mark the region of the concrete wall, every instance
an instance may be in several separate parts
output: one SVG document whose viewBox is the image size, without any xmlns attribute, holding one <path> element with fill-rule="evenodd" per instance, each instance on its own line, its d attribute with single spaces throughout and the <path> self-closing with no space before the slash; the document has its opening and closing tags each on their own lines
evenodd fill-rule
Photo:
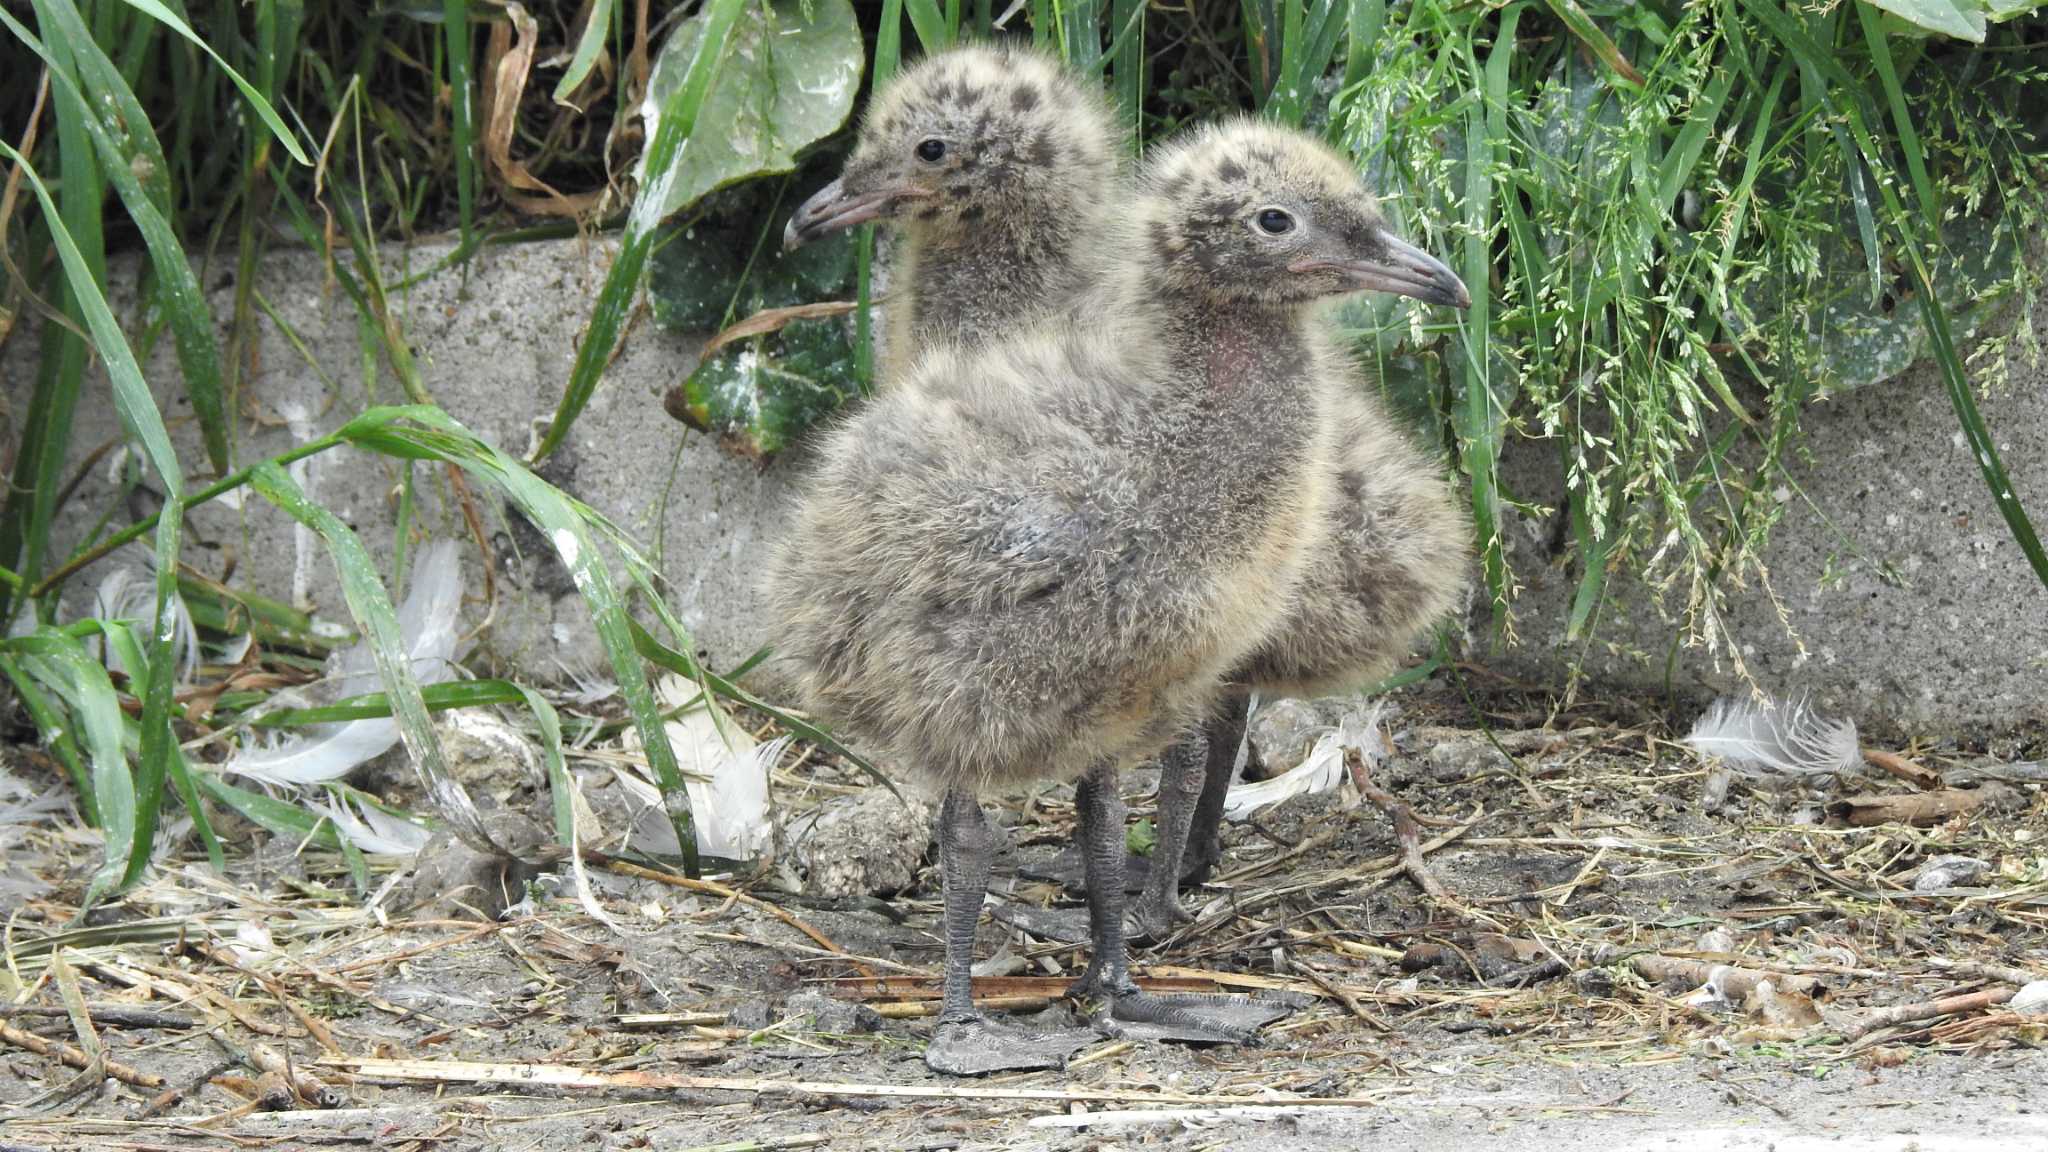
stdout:
<svg viewBox="0 0 2048 1152">
<path fill-rule="evenodd" d="M 1876 726 L 1943 733 L 2048 723 L 2048 593 L 2034 579 L 1992 505 L 1935 374 L 1922 371 L 1895 385 L 1838 398 L 1806 414 L 1810 458 L 1793 472 L 1819 512 L 1792 498 L 1765 561 L 1806 656 L 1756 591 L 1734 593 L 1728 623 L 1752 674 L 1768 689 L 1808 688 L 1827 707 Z M 642 322 L 544 475 L 605 513 L 651 550 L 658 539 L 679 610 L 712 660 L 729 665 L 765 642 L 755 587 L 756 565 L 803 464 L 789 458 L 763 468 L 733 458 L 663 414 L 660 395 L 689 369 L 696 344 Z M 552 414 L 612 248 L 563 241 L 485 249 L 466 271 L 438 272 L 396 299 L 430 393 L 454 416 L 503 449 L 524 453 L 535 421 Z M 344 295 L 324 288 L 318 259 L 289 249 L 264 262 L 260 286 L 335 382 L 332 389 L 266 324 L 258 368 L 242 389 L 237 459 L 260 459 L 340 424 L 367 403 L 356 317 Z M 1513 674 L 1562 683 L 1562 668 L 1577 658 L 1594 677 L 1660 685 L 1673 626 L 1630 580 L 1615 581 L 1597 644 L 1568 651 L 1559 644 L 1576 576 L 1546 558 L 1547 523 L 1514 522 L 1509 535 L 1524 593 L 1516 607 L 1519 646 L 1486 657 Z M 490 507 L 485 516 L 499 567 L 498 601 L 481 655 L 544 682 L 603 669 L 581 602 L 537 535 Z M 331 617 L 346 615 L 326 554 L 254 498 L 239 509 L 219 505 L 194 512 L 190 562 L 218 574 L 233 555 L 237 581 L 281 597 L 294 593 Z M 2048 376 L 2020 367 L 2009 389 L 1983 403 L 2018 491 L 2048 527 Z M 396 464 L 344 449 L 311 464 L 313 491 L 360 531 L 380 558 L 389 557 Z M 1520 498 L 1555 500 L 1554 455 L 1538 446 L 1511 453 L 1507 478 Z M 1735 683 L 1729 658 L 1689 649 L 1681 653 L 1678 682 L 1702 691 Z M 417 466 L 424 523 L 438 534 L 460 529 L 438 470 Z M 110 403 L 81 404 L 74 456 L 119 434 Z M 25 398 L 33 372 L 33 333 L 22 332 L 0 364 L 9 396 Z M 170 415 L 189 414 L 166 340 L 146 367 Z M 73 540 L 108 506 L 103 467 L 79 492 L 65 525 Z M 173 426 L 188 471 L 204 459 L 190 420 Z M 384 403 L 404 398 L 380 360 L 374 390 Z M 428 267 L 447 247 L 423 244 L 408 255 L 413 270 Z M 229 287 L 217 284 L 216 316 L 230 315 Z"/>
</svg>

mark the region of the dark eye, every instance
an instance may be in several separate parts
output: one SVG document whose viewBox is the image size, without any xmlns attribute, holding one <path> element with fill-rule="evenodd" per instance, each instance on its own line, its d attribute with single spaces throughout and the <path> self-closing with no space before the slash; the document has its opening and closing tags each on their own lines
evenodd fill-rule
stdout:
<svg viewBox="0 0 2048 1152">
<path fill-rule="evenodd" d="M 947 151 L 947 147 L 944 141 L 934 138 L 929 138 L 920 142 L 915 149 L 916 156 L 921 160 L 928 163 L 935 163 L 943 159 Z"/>
<path fill-rule="evenodd" d="M 1296 221 L 1286 210 L 1268 207 L 1260 211 L 1255 218 L 1256 225 L 1264 233 L 1275 236 L 1286 234 L 1294 229 Z"/>
</svg>

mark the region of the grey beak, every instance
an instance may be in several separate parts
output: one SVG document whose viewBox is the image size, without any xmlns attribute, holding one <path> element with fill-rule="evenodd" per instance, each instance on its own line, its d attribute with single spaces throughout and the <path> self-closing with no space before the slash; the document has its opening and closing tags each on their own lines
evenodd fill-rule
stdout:
<svg viewBox="0 0 2048 1152">
<path fill-rule="evenodd" d="M 894 202 L 910 194 L 906 189 L 890 188 L 850 195 L 845 191 L 843 177 L 821 188 L 801 205 L 789 219 L 783 237 L 784 250 L 792 250 L 828 234 L 882 217 Z"/>
<path fill-rule="evenodd" d="M 1378 236 L 1386 250 L 1382 258 L 1345 263 L 1343 270 L 1362 288 L 1412 297 L 1426 302 L 1465 309 L 1471 306 L 1471 297 L 1464 283 L 1446 264 L 1418 248 L 1384 231 Z"/>
</svg>

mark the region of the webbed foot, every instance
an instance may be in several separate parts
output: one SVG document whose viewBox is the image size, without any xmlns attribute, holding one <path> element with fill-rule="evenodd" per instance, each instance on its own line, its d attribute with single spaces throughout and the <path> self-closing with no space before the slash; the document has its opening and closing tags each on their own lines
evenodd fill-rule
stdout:
<svg viewBox="0 0 2048 1152">
<path fill-rule="evenodd" d="M 1186 993 L 1156 994 L 1133 990 L 1114 997 L 1098 1022 L 1107 1031 L 1120 1037 L 1164 1041 L 1241 1044 L 1254 1042 L 1259 1028 L 1289 1014 L 1293 1009 L 1285 1003 L 1239 996 Z"/>
<path fill-rule="evenodd" d="M 933 1071 L 948 1075 L 975 1076 L 1004 1071 L 1022 1071 L 1064 1068 L 1069 1058 L 1080 1049 L 1102 1038 L 1099 1033 L 1084 1029 L 1061 1029 L 1045 1032 L 1029 1031 L 998 1023 L 978 1016 L 941 1022 L 925 1050 L 925 1064 Z"/>
</svg>

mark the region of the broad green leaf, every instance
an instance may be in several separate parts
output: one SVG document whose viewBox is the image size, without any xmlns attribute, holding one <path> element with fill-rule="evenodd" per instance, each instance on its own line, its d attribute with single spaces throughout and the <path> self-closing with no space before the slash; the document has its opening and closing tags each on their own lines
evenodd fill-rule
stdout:
<svg viewBox="0 0 2048 1152">
<path fill-rule="evenodd" d="M 650 171 L 642 182 L 649 189 L 661 186 L 660 215 L 670 215 L 717 188 L 757 175 L 792 171 L 798 152 L 840 128 L 851 111 L 863 64 L 862 41 L 850 0 L 775 0 L 748 7 L 727 36 L 729 58 L 704 100 L 700 116 L 719 131 L 698 135 L 675 156 L 672 180 Z M 710 17 L 704 13 L 679 25 L 656 59 L 649 85 L 649 106 L 662 108 L 683 83 Z"/>
<path fill-rule="evenodd" d="M 1740 293 L 1744 313 L 1726 317 L 1729 327 L 1757 359 L 1781 372 L 1800 372 L 1822 396 L 1892 380 L 1932 355 L 1929 331 L 1920 314 L 1903 299 L 1882 298 L 1874 304 L 1864 292 L 1863 254 L 1846 219 L 1817 249 L 1818 270 L 1813 282 L 1785 285 L 1777 276 L 1760 277 Z M 1960 338 L 1967 340 L 2001 316 L 2013 296 L 2016 251 L 2009 228 L 1985 217 L 1967 216 L 1945 222 L 1931 272 Z M 1796 358 L 1794 363 L 1781 362 L 1786 349 Z"/>
<path fill-rule="evenodd" d="M 1926 0 L 1869 0 L 1872 6 L 1889 12 L 1917 27 L 1975 43 L 1982 43 L 1985 37 L 1985 16 L 1973 0 Z"/>
<path fill-rule="evenodd" d="M 727 346 L 703 361 L 671 398 L 669 411 L 696 429 L 718 436 L 722 445 L 734 454 L 757 459 L 776 454 L 811 426 L 860 394 L 852 344 L 840 319 L 792 321 L 772 336 L 756 337 Z"/>
</svg>

